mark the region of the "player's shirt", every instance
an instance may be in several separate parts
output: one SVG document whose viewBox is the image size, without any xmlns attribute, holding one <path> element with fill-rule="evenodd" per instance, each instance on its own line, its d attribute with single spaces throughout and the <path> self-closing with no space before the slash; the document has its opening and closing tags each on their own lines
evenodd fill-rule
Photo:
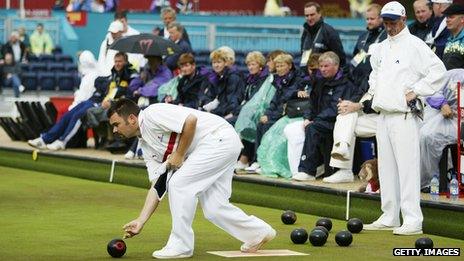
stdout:
<svg viewBox="0 0 464 261">
<path fill-rule="evenodd" d="M 177 147 L 179 141 L 179 137 L 186 119 L 191 114 L 197 117 L 197 121 L 196 130 L 191 144 L 186 154 L 186 158 L 208 134 L 222 127 L 233 127 L 220 117 L 210 113 L 203 112 L 189 108 L 170 104 L 160 103 L 152 105 L 141 111 L 138 118 L 141 136 L 140 140 L 140 144 L 147 167 L 150 180 L 152 181 L 157 178 L 161 174 L 156 171 L 162 162 L 164 162 L 167 158 Z"/>
</svg>

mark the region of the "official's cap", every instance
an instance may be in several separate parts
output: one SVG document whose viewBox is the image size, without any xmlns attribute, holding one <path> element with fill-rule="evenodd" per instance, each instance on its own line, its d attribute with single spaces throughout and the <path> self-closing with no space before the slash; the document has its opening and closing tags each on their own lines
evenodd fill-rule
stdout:
<svg viewBox="0 0 464 261">
<path fill-rule="evenodd" d="M 398 2 L 396 1 L 386 3 L 381 10 L 381 17 L 385 19 L 394 20 L 396 20 L 402 17 L 406 16 L 406 12 L 404 6 Z"/>
</svg>

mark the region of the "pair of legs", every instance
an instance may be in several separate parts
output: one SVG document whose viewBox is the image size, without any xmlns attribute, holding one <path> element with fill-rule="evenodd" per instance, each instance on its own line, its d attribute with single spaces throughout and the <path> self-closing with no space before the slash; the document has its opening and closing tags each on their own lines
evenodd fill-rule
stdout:
<svg viewBox="0 0 464 261">
<path fill-rule="evenodd" d="M 24 86 L 22 86 L 21 81 L 18 75 L 14 74 L 10 77 L 5 79 L 4 80 L 3 82 L 4 86 L 12 87 L 14 92 L 14 95 L 17 99 L 20 95 L 20 92 L 23 92 L 24 90 Z"/>
<path fill-rule="evenodd" d="M 192 224 L 198 200 L 200 202 L 205 218 L 240 241 L 248 245 L 258 244 L 270 233 L 274 230 L 267 223 L 256 217 L 247 215 L 240 209 L 230 203 L 231 190 L 233 173 L 236 161 L 241 149 L 240 140 L 234 129 L 229 127 L 225 127 L 210 134 L 203 139 L 189 156 L 179 170 L 173 174 L 167 185 L 169 196 L 169 201 L 172 218 L 172 227 L 171 234 L 166 245 L 163 249 L 169 249 L 176 253 L 185 253 L 190 256 L 194 248 L 194 234 Z"/>
<path fill-rule="evenodd" d="M 418 120 L 408 113 L 405 120 L 405 113 L 393 113 L 385 114 L 381 113 L 379 117 L 376 136 L 378 144 L 378 162 L 379 178 L 381 190 L 381 208 L 383 213 L 377 221 L 370 225 L 366 225 L 367 229 L 381 229 L 398 227 L 400 224 L 400 210 L 403 218 L 403 225 L 399 228 L 393 229 L 395 234 L 405 235 L 422 233 L 422 225 L 423 217 L 420 206 L 420 168 L 419 133 Z"/>
</svg>

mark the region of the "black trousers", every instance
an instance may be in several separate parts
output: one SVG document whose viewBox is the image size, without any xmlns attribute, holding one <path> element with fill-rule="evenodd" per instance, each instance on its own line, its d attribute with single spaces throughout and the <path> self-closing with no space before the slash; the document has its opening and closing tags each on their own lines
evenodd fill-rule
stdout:
<svg viewBox="0 0 464 261">
<path fill-rule="evenodd" d="M 328 123 L 321 121 L 317 121 L 308 125 L 305 130 L 305 140 L 302 155 L 298 169 L 300 172 L 304 172 L 315 177 L 316 173 L 317 167 L 323 163 L 324 163 L 326 172 L 325 175 L 330 175 L 332 171 L 329 165 L 330 161 L 330 153 L 332 148 L 333 142 L 333 124 Z"/>
</svg>

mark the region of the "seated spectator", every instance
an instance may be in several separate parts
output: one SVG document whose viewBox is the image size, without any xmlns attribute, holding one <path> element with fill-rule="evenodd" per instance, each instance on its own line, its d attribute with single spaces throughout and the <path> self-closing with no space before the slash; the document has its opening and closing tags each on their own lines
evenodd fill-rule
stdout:
<svg viewBox="0 0 464 261">
<path fill-rule="evenodd" d="M 176 98 L 169 96 L 165 98 L 165 102 L 170 103 L 176 104 L 194 109 L 198 109 L 200 105 L 201 96 L 204 91 L 204 85 L 207 84 L 206 79 L 206 75 L 203 74 L 200 69 L 196 67 L 194 56 L 190 53 L 185 53 L 180 56 L 178 61 L 178 65 L 180 69 L 180 73 L 181 77 L 177 86 L 177 90 L 178 94 Z"/>
<path fill-rule="evenodd" d="M 175 22 L 171 22 L 168 26 L 167 28 L 169 32 L 169 39 L 180 47 L 180 51 L 172 55 L 166 57 L 165 62 L 168 68 L 172 71 L 174 71 L 178 69 L 178 64 L 177 66 L 178 60 L 180 55 L 186 53 L 192 53 L 193 51 L 189 43 L 185 40 L 184 40 L 182 36 L 184 31 L 184 27 L 179 23 Z"/>
<path fill-rule="evenodd" d="M 40 56 L 38 55 L 45 54 L 51 54 L 54 47 L 53 42 L 49 34 L 45 31 L 44 26 L 42 23 L 38 23 L 35 30 L 30 37 L 31 52 L 35 55 Z"/>
<path fill-rule="evenodd" d="M 19 97 L 21 92 L 24 92 L 25 88 L 21 83 L 20 74 L 21 74 L 21 70 L 18 64 L 14 61 L 13 54 L 11 53 L 6 53 L 4 59 L 4 64 L 0 67 L 1 69 L 1 76 L 3 80 L 3 85 L 7 87 L 12 87 L 14 92 L 14 96 L 17 98 Z"/>
<path fill-rule="evenodd" d="M 107 12 L 112 12 L 116 10 L 117 8 L 117 1 L 115 0 L 70 0 L 66 9 L 67 12 L 83 11 L 90 12 L 102 13 Z"/>
<path fill-rule="evenodd" d="M 189 0 L 178 0 L 175 7 L 177 12 L 183 14 L 189 14 L 193 12 L 193 3 Z"/>
<path fill-rule="evenodd" d="M 428 35 L 431 33 L 434 22 L 433 14 L 432 5 L 428 0 L 415 0 L 413 4 L 414 11 L 415 15 L 415 21 L 408 26 L 410 33 L 416 36 L 422 40 L 425 41 Z"/>
<path fill-rule="evenodd" d="M 299 72 L 295 67 L 293 63 L 293 57 L 288 54 L 279 54 L 273 61 L 275 65 L 275 71 L 273 85 L 276 89 L 276 91 L 270 105 L 261 117 L 257 126 L 257 130 L 255 144 L 255 154 L 260 144 L 263 136 L 275 122 L 281 118 L 284 114 L 284 105 L 290 100 L 297 97 L 298 90 L 304 90 L 305 83 Z M 258 171 L 259 167 L 259 163 L 255 162 L 246 170 L 253 171 Z"/>
<path fill-rule="evenodd" d="M 207 86 L 202 108 L 206 111 L 222 117 L 227 120 L 232 124 L 238 114 L 240 109 L 241 97 L 245 84 L 244 82 L 237 72 L 234 72 L 227 67 L 227 57 L 225 52 L 219 50 L 215 50 L 210 54 L 213 70 L 218 80 L 213 83 L 209 82 L 209 85 Z"/>
<path fill-rule="evenodd" d="M 3 58 L 7 52 L 13 55 L 14 61 L 16 63 L 26 62 L 27 60 L 27 50 L 25 44 L 21 42 L 19 38 L 19 34 L 17 31 L 13 31 L 10 35 L 9 41 L 2 46 L 1 51 Z"/>
<path fill-rule="evenodd" d="M 313 88 L 310 95 L 310 108 L 305 112 L 304 117 L 303 128 L 305 128 L 305 142 L 299 167 L 298 172 L 293 175 L 293 179 L 300 181 L 311 180 L 315 180 L 317 167 L 322 163 L 322 156 L 329 156 L 327 155 L 320 155 L 319 148 L 322 145 L 323 141 L 331 138 L 337 114 L 337 104 L 340 99 L 349 99 L 352 91 L 354 90 L 354 86 L 343 73 L 340 68 L 340 61 L 338 56 L 333 52 L 329 51 L 322 54 L 319 59 L 319 65 L 320 75 L 316 75 Z"/>
<path fill-rule="evenodd" d="M 100 74 L 97 62 L 92 52 L 86 50 L 79 54 L 78 59 L 78 69 L 81 77 L 81 81 L 78 89 L 75 91 L 73 103 L 69 106 L 68 110 L 72 110 L 76 106 L 82 102 L 87 100 L 92 97 L 95 90 L 94 84 L 96 79 Z"/>
<path fill-rule="evenodd" d="M 122 97 L 129 96 L 128 91 L 128 87 L 133 78 L 137 76 L 136 70 L 130 69 L 130 65 L 127 61 L 127 54 L 120 52 L 114 56 L 114 66 L 111 75 L 102 80 L 97 79 L 94 83 L 101 83 L 95 86 L 96 91 L 93 94 L 91 98 L 78 104 L 64 115 L 51 129 L 46 132 L 41 134 L 38 138 L 28 141 L 28 144 L 39 149 L 64 150 L 68 141 L 75 135 L 82 124 L 81 118 L 85 115 L 90 108 L 97 107 L 101 107 L 104 109 L 108 109 L 113 101 Z"/>
<path fill-rule="evenodd" d="M 169 32 L 167 28 L 170 23 L 176 21 L 176 12 L 173 8 L 169 7 L 166 7 L 161 9 L 161 17 L 163 21 L 164 27 L 162 28 L 154 28 L 156 29 L 152 32 L 156 35 L 158 35 L 167 39 L 169 38 Z M 186 41 L 191 45 L 191 43 L 186 29 L 184 28 L 182 36 L 182 39 Z"/>
<path fill-rule="evenodd" d="M 156 102 L 158 94 L 158 89 L 162 84 L 167 82 L 172 78 L 172 74 L 170 70 L 164 65 L 161 57 L 157 56 L 146 56 L 148 62 L 145 66 L 141 71 L 139 76 L 132 81 L 129 87 L 130 90 L 133 94 L 134 98 L 138 99 L 139 106 L 144 107 Z"/>
<path fill-rule="evenodd" d="M 460 68 L 464 68 L 464 5 L 452 4 L 443 12 L 446 18 L 447 29 L 450 31 L 451 35 L 446 43 L 443 58 L 443 62 L 447 70 L 455 69 Z"/>
</svg>

